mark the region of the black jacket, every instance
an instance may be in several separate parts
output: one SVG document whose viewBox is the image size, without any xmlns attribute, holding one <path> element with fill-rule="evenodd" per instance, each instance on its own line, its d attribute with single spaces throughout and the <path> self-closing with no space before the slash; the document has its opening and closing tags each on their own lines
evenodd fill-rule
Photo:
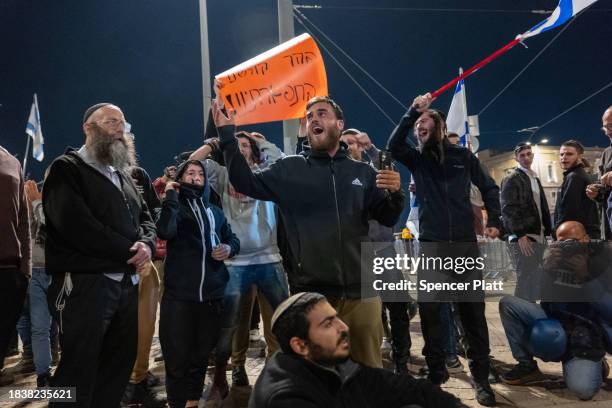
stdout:
<svg viewBox="0 0 612 408">
<path fill-rule="evenodd" d="M 123 173 L 119 173 L 122 184 L 122 191 L 115 186 L 111 180 L 83 161 L 76 150 L 69 148 L 66 153 L 55 160 L 52 165 L 43 189 L 43 205 L 45 216 L 47 236 L 45 244 L 46 270 L 51 273 L 135 273 L 134 267 L 126 263 L 135 253 L 129 250 L 135 242 L 142 241 L 151 248 L 151 253 L 155 254 L 155 227 L 149 212 L 130 175 Z"/>
<path fill-rule="evenodd" d="M 522 170 L 517 167 L 511 174 L 504 178 L 501 184 L 501 209 L 504 232 L 508 234 L 514 234 L 519 238 L 527 234 L 532 234 L 539 235 L 543 225 L 545 237 L 551 235 L 551 219 L 546 198 L 543 188 L 538 178 L 537 180 L 540 191 L 540 201 L 541 213 L 538 213 L 538 208 L 534 198 L 529 176 Z"/>
<path fill-rule="evenodd" d="M 146 170 L 140 167 L 133 167 L 131 173 L 132 178 L 138 191 L 142 196 L 153 218 L 156 219 L 160 211 L 161 204 L 153 186 L 150 177 L 146 171 Z"/>
<path fill-rule="evenodd" d="M 473 221 L 474 216 L 470 199 L 471 182 L 481 191 L 488 215 L 487 227 L 495 227 L 500 229 L 500 216 L 499 189 L 493 180 L 482 167 L 478 159 L 467 149 L 445 143 L 444 148 L 445 159 L 442 165 L 429 154 L 418 151 L 407 138 L 420 113 L 411 108 L 402 118 L 389 139 L 387 148 L 391 151 L 393 158 L 407 167 L 413 175 L 416 186 L 416 194 L 419 204 L 419 239 L 429 241 L 454 241 L 467 242 L 476 240 Z"/>
<path fill-rule="evenodd" d="M 339 365 L 337 371 L 317 365 L 297 356 L 277 352 L 266 364 L 255 384 L 249 403 L 249 408 L 298 408 L 373 407 L 398 408 L 413 404 L 426 408 L 430 407 L 434 408 L 457 407 L 460 403 L 454 396 L 442 390 L 427 380 L 418 380 L 408 375 L 396 375 L 387 370 L 364 366 L 349 360 Z"/>
<path fill-rule="evenodd" d="M 180 194 L 173 190 L 167 191 L 157 223 L 159 237 L 167 241 L 167 253 L 165 261 L 164 290 L 164 298 L 175 300 L 201 302 L 223 298 L 224 292 L 229 276 L 224 262 L 215 260 L 211 257 L 212 247 L 212 240 L 227 244 L 231 247 L 231 257 L 238 253 L 240 246 L 239 240 L 233 233 L 221 209 L 209 203 L 210 188 L 206 177 L 203 191 L 197 194 L 190 190 L 188 185 L 181 185 Z M 176 180 L 179 179 L 187 166 L 184 162 L 177 170 Z M 211 234 L 211 225 L 214 221 L 214 234 Z M 204 170 L 204 163 L 199 162 Z"/>
<path fill-rule="evenodd" d="M 583 224 L 589 236 L 593 239 L 600 239 L 600 221 L 596 203 L 588 198 L 586 194 L 586 188 L 591 182 L 582 164 L 567 170 L 563 173 L 564 177 L 562 184 L 557 194 L 554 217 L 554 227 L 555 231 L 564 221 L 577 221 Z"/>
<path fill-rule="evenodd" d="M 326 295 L 353 298 L 361 298 L 361 242 L 368 242 L 368 219 L 375 219 L 384 225 L 391 226 L 396 223 L 403 207 L 403 193 L 399 191 L 393 194 L 376 187 L 376 171 L 369 165 L 351 160 L 344 145 L 332 159 L 326 152 L 319 152 L 308 149 L 301 155 L 288 156 L 280 159 L 262 171 L 252 172 L 238 148 L 233 125 L 220 128 L 221 144 L 230 180 L 236 190 L 256 199 L 276 202 L 280 210 L 293 258 L 288 277 L 292 292 L 315 291 Z"/>
<path fill-rule="evenodd" d="M 601 213 L 601 229 L 603 232 L 603 238 L 607 240 L 612 240 L 612 234 L 610 226 L 608 211 L 610 207 L 609 198 L 612 191 L 612 187 L 607 186 L 601 190 L 595 199 L 600 205 L 602 210 Z M 612 171 L 612 144 L 602 152 L 600 168 L 599 169 L 600 176 L 602 176 L 606 173 Z"/>
</svg>

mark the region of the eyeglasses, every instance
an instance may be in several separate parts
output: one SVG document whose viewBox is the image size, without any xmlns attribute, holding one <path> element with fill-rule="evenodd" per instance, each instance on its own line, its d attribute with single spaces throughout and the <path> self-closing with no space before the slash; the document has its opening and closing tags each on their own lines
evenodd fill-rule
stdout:
<svg viewBox="0 0 612 408">
<path fill-rule="evenodd" d="M 99 122 L 92 122 L 94 123 L 103 125 L 107 127 L 115 129 L 121 127 L 123 127 L 124 132 L 126 133 L 130 133 L 131 129 L 131 124 L 125 121 L 116 119 L 109 119 Z"/>
<path fill-rule="evenodd" d="M 601 127 L 602 131 L 606 132 L 607 131 L 612 131 L 612 124 L 607 124 Z"/>
</svg>

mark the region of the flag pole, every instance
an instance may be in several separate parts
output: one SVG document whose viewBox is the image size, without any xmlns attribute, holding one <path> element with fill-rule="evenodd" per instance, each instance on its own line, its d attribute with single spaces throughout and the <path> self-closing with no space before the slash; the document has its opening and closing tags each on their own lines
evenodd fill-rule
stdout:
<svg viewBox="0 0 612 408">
<path fill-rule="evenodd" d="M 517 38 L 512 41 L 496 51 L 492 54 L 476 64 L 464 72 L 435 91 L 431 93 L 433 99 L 435 98 L 453 86 L 458 82 L 462 80 L 470 75 L 479 69 L 483 67 L 511 49 L 521 41 L 521 38 Z"/>
<path fill-rule="evenodd" d="M 465 112 L 465 120 L 464 124 L 465 128 L 466 140 L 466 147 L 471 150 L 471 136 L 469 130 L 468 120 L 467 99 L 467 91 L 465 81 L 463 84 L 463 91 L 462 95 L 461 102 L 463 108 L 463 112 Z M 459 69 L 459 76 L 463 75 L 463 69 L 461 66 Z"/>
<path fill-rule="evenodd" d="M 31 140 L 31 136 L 29 135 L 27 135 L 27 139 L 26 150 L 24 156 L 22 168 L 23 175 L 25 178 L 27 162 L 30 145 Z"/>
</svg>

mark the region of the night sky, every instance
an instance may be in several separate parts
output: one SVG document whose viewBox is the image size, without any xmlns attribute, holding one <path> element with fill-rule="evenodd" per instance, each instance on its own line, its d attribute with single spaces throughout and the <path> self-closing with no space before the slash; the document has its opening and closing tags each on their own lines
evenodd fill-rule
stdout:
<svg viewBox="0 0 612 408">
<path fill-rule="evenodd" d="M 4 0 L 0 1 L 0 144 L 22 159 L 26 144 L 25 127 L 34 91 L 38 94 L 45 144 L 45 159 L 41 164 L 29 158 L 28 172 L 38 180 L 47 166 L 69 145 L 79 147 L 84 141 L 81 126 L 84 109 L 95 103 L 107 100 L 120 106 L 134 129 L 141 164 L 155 178 L 176 153 L 198 147 L 203 134 L 198 0 L 60 1 Z M 407 106 L 418 93 L 435 90 L 456 75 L 458 66 L 469 67 L 546 17 L 524 11 L 532 9 L 554 9 L 558 0 L 510 1 L 475 0 L 453 1 L 295 0 L 294 4 L 321 4 L 325 8 L 300 10 L 319 28 Z M 612 81 L 612 0 L 601 0 L 581 15 L 501 97 L 480 116 L 481 148 L 508 148 L 526 137 L 515 130 L 540 125 Z M 211 73 L 219 73 L 278 44 L 276 0 L 208 0 Z M 527 40 L 528 48 L 518 46 L 466 80 L 468 113 L 476 114 L 558 33 L 558 29 Z M 330 93 L 344 109 L 348 126 L 366 130 L 381 147 L 394 127 L 322 49 L 326 64 Z M 612 103 L 612 86 L 539 132 L 534 141 L 547 137 L 553 145 L 572 137 L 589 145 L 605 146 L 608 142 L 600 129 L 603 110 Z M 375 85 L 328 42 L 324 43 L 396 122 L 404 109 Z M 501 9 L 505 12 L 384 10 L 389 7 L 487 9 Z M 282 134 L 280 123 L 249 127 L 261 130 L 271 140 L 281 144 Z M 447 111 L 453 92 L 446 92 L 433 105 Z M 295 20 L 296 36 L 306 30 Z"/>
</svg>

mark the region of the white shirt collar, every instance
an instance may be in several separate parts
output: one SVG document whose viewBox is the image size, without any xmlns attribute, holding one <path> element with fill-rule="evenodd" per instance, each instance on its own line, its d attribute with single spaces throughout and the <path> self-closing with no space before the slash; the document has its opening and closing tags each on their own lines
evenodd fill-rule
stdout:
<svg viewBox="0 0 612 408">
<path fill-rule="evenodd" d="M 524 167 L 519 164 L 518 167 L 518 168 L 524 172 L 529 176 L 532 177 L 537 178 L 537 173 L 530 169 L 528 169 Z"/>
</svg>

